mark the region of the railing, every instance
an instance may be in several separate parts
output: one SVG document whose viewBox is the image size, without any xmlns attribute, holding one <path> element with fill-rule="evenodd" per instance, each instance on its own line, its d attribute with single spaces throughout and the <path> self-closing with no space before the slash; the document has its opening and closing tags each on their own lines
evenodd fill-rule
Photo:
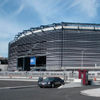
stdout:
<svg viewBox="0 0 100 100">
<path fill-rule="evenodd" d="M 28 72 L 25 71 L 21 72 L 23 71 L 17 72 L 5 72 L 1 71 L 0 74 L 0 78 L 10 78 L 25 79 L 36 79 L 37 81 L 38 77 L 60 77 L 66 81 L 67 80 L 72 78 L 73 80 L 74 78 L 78 79 L 78 72 L 77 71 L 71 72 L 73 71 L 38 71 L 40 72 L 36 71 Z M 94 79 L 95 78 L 100 79 L 100 71 L 98 72 L 89 72 L 88 75 L 89 80 L 90 79 Z"/>
<path fill-rule="evenodd" d="M 77 72 L 73 73 L 70 71 L 69 72 L 65 71 L 60 72 L 58 71 L 55 72 L 51 71 L 53 72 L 47 71 L 49 72 L 43 71 L 36 72 L 38 71 L 31 72 L 27 72 L 25 71 L 23 72 L 0 72 L 0 78 L 32 78 L 30 79 L 34 78 L 38 77 L 36 78 L 41 77 L 55 77 L 53 76 L 58 77 L 60 77 L 65 80 L 67 80 L 69 78 L 78 78 L 78 73 Z"/>
</svg>

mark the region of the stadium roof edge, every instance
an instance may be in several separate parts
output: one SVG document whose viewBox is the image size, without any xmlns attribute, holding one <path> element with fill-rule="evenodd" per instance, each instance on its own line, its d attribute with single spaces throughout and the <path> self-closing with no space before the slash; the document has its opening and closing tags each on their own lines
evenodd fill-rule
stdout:
<svg viewBox="0 0 100 100">
<path fill-rule="evenodd" d="M 14 42 L 22 37 L 25 37 L 23 36 L 28 35 L 34 33 L 39 33 L 40 32 L 53 30 L 58 29 L 64 28 L 65 29 L 83 29 L 87 30 L 85 29 L 92 30 L 99 30 L 100 32 L 100 24 L 90 23 L 80 23 L 66 22 L 63 22 L 59 23 L 55 23 L 47 25 L 41 25 L 40 27 L 36 27 L 28 29 L 29 30 L 25 30 L 22 32 L 20 32 L 16 35 L 15 36 L 14 40 L 10 42 L 10 43 Z M 66 27 L 61 27 L 64 26 Z"/>
</svg>

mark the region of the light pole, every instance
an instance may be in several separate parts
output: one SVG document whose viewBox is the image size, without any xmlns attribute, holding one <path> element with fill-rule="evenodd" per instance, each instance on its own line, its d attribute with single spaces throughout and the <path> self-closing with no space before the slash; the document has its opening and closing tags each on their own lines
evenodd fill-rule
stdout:
<svg viewBox="0 0 100 100">
<path fill-rule="evenodd" d="M 81 62 L 81 67 L 83 67 L 83 58 L 84 54 L 83 56 L 84 52 L 82 49 L 82 51 Z"/>
</svg>

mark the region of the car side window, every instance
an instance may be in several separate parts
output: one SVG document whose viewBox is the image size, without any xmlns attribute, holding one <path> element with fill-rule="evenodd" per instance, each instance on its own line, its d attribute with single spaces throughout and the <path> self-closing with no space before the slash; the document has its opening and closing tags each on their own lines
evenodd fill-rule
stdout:
<svg viewBox="0 0 100 100">
<path fill-rule="evenodd" d="M 43 78 L 41 77 L 39 77 L 38 82 L 44 81 L 43 80 Z"/>
<path fill-rule="evenodd" d="M 60 81 L 60 79 L 58 78 L 56 78 L 56 81 Z"/>
<path fill-rule="evenodd" d="M 57 78 L 54 78 L 55 83 L 57 80 Z"/>
<path fill-rule="evenodd" d="M 62 79 L 58 78 L 61 83 Z"/>
</svg>

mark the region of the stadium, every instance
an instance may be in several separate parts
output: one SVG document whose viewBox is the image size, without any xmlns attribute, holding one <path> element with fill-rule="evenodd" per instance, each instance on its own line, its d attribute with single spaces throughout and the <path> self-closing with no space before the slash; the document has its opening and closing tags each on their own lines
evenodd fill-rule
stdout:
<svg viewBox="0 0 100 100">
<path fill-rule="evenodd" d="M 49 70 L 58 70 L 73 69 L 77 68 L 78 69 L 82 68 L 86 69 L 86 68 L 90 69 L 99 68 L 100 64 L 100 24 L 79 23 L 71 23 L 63 22 L 61 23 L 56 23 L 48 25 L 42 25 L 39 27 L 31 28 L 28 30 L 24 30 L 23 32 L 19 33 L 15 36 L 14 40 L 9 43 L 8 60 L 9 68 L 21 70 L 25 71 L 29 71 L 34 69 Z"/>
</svg>

